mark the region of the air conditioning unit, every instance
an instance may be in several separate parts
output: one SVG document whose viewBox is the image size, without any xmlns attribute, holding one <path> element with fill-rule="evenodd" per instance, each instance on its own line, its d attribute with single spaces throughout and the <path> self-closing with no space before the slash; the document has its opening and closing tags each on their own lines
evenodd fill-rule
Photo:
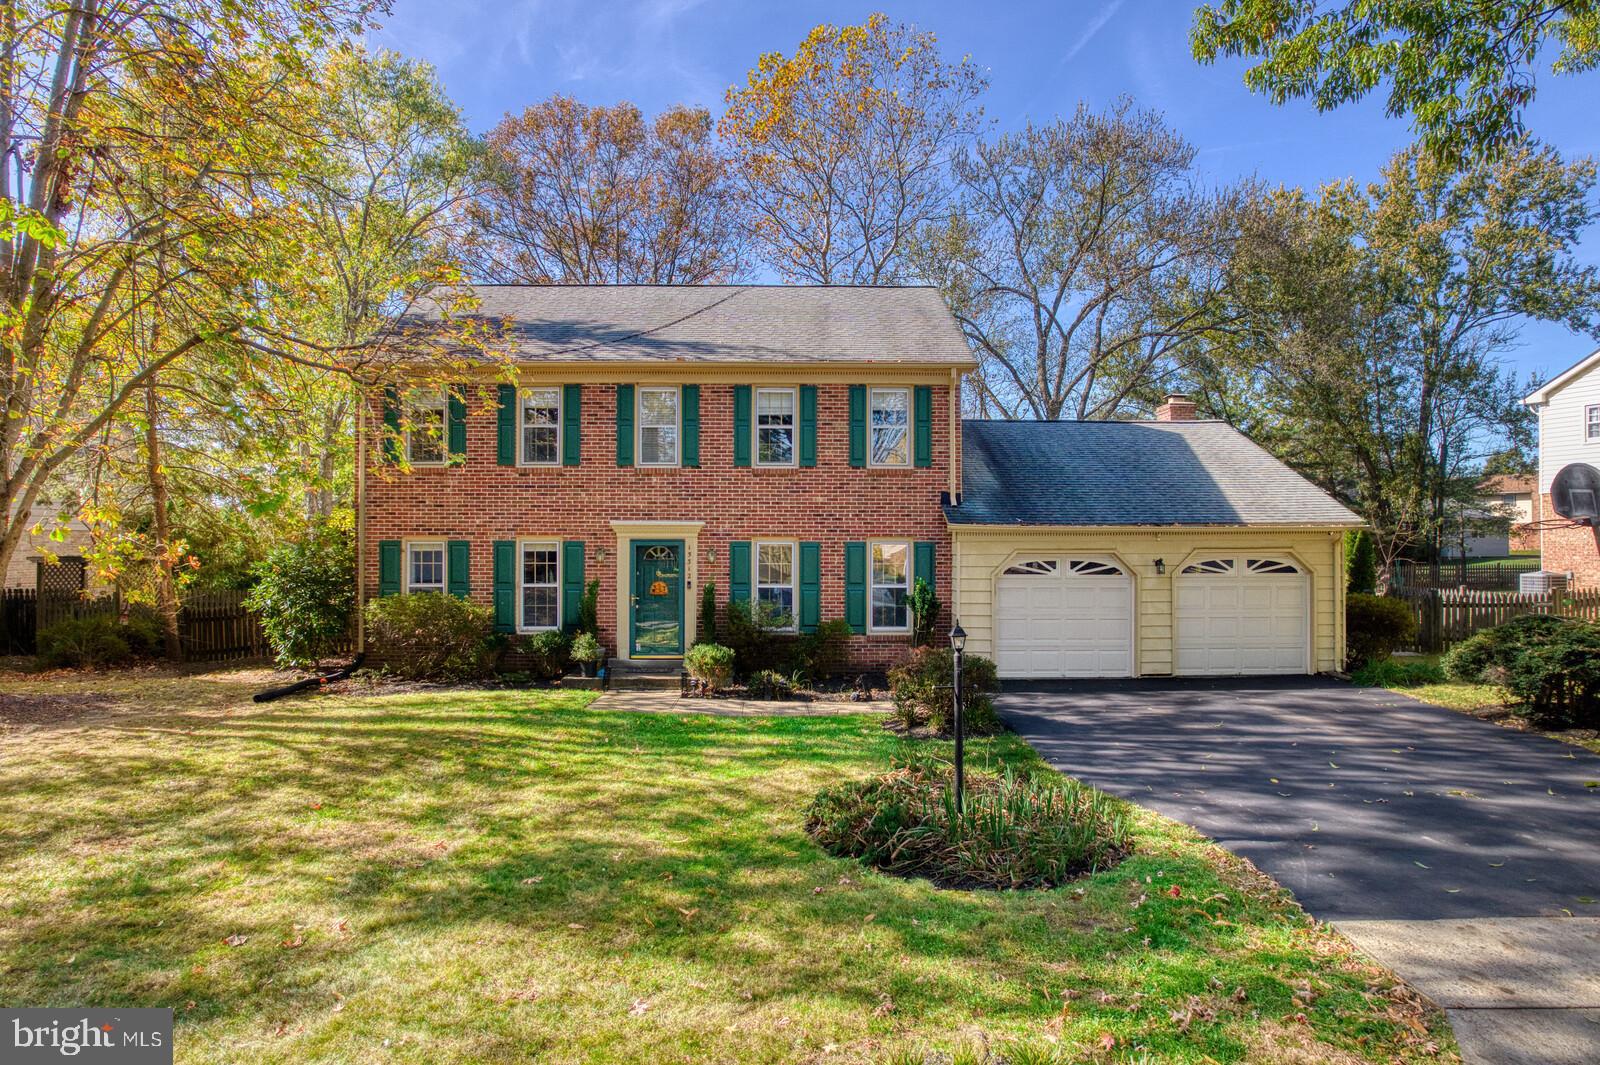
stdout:
<svg viewBox="0 0 1600 1065">
<path fill-rule="evenodd" d="M 1569 574 L 1540 570 L 1519 575 L 1519 593 L 1524 594 L 1536 594 L 1547 595 L 1553 593 L 1566 593 L 1569 581 Z"/>
</svg>

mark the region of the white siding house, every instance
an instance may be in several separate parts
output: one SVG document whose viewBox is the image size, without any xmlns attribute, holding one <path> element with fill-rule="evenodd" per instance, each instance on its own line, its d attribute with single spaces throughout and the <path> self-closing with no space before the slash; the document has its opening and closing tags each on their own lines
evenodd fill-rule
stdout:
<svg viewBox="0 0 1600 1065">
<path fill-rule="evenodd" d="M 1595 351 L 1525 398 L 1524 402 L 1537 412 L 1539 433 L 1539 463 L 1537 489 L 1534 502 L 1535 519 L 1542 523 L 1539 534 L 1542 563 L 1546 570 L 1570 573 L 1576 582 L 1590 586 L 1600 585 L 1600 544 L 1594 529 L 1561 527 L 1559 517 L 1551 510 L 1549 496 L 1552 479 L 1565 465 L 1583 462 L 1600 470 L 1600 350 Z"/>
</svg>

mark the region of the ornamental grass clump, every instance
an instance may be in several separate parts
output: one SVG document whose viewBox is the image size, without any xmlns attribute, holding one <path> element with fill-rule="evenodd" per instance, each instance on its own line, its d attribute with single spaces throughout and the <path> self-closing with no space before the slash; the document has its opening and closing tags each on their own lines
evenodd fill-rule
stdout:
<svg viewBox="0 0 1600 1065">
<path fill-rule="evenodd" d="M 925 756 L 908 758 L 883 775 L 833 786 L 817 794 L 807 813 L 806 829 L 824 850 L 836 856 L 857 858 L 887 873 L 926 878 L 939 887 L 961 889 L 1045 889 L 1115 865 L 1130 852 L 1131 831 L 1125 803 L 1068 778 L 1039 779 L 1007 769 L 1000 773 L 967 772 L 965 807 L 956 808 L 951 766 Z"/>
</svg>

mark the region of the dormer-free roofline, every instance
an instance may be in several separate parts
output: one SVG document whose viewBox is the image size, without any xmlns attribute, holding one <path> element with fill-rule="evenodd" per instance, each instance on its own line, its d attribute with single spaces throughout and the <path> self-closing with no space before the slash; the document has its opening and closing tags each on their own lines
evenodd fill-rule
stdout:
<svg viewBox="0 0 1600 1065">
<path fill-rule="evenodd" d="M 1546 404 L 1555 393 L 1589 370 L 1600 364 L 1600 348 L 1596 350 L 1531 393 L 1521 401 L 1526 405 L 1532 407 Z"/>
</svg>

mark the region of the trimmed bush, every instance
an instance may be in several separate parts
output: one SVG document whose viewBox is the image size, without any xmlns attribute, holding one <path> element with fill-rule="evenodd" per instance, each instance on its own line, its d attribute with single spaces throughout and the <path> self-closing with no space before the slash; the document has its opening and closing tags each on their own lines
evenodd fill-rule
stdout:
<svg viewBox="0 0 1600 1065">
<path fill-rule="evenodd" d="M 1444 670 L 1439 664 L 1423 661 L 1407 661 L 1388 659 L 1372 661 L 1354 671 L 1351 676 L 1352 683 L 1358 686 L 1369 687 L 1403 688 L 1442 683 L 1446 678 Z"/>
<path fill-rule="evenodd" d="M 849 659 L 849 642 L 853 631 L 845 619 L 835 619 L 820 623 L 815 631 L 802 637 L 802 652 L 812 678 L 819 681 L 829 679 L 845 672 Z"/>
<path fill-rule="evenodd" d="M 750 695 L 754 698 L 772 700 L 784 700 L 792 697 L 795 686 L 791 678 L 773 670 L 762 670 L 751 676 L 747 682 Z"/>
<path fill-rule="evenodd" d="M 575 627 L 576 632 L 598 635 L 598 604 L 600 581 L 596 579 L 586 583 L 579 601 L 578 616 Z"/>
<path fill-rule="evenodd" d="M 1463 641 L 1446 656 L 1445 665 L 1451 676 L 1464 681 L 1495 684 L 1505 687 L 1520 704 L 1516 711 L 1540 727 L 1556 729 L 1600 727 L 1600 626 L 1587 622 L 1544 615 L 1525 615 Z"/>
<path fill-rule="evenodd" d="M 312 667 L 330 654 L 334 645 L 348 633 L 355 604 L 355 570 L 352 525 L 348 514 L 341 519 L 331 519 L 300 541 L 276 545 L 254 569 L 256 582 L 244 604 L 257 614 L 280 667 Z"/>
<path fill-rule="evenodd" d="M 1369 529 L 1359 529 L 1345 533 L 1345 554 L 1347 589 L 1350 594 L 1375 595 L 1377 588 L 1377 559 L 1375 547 Z"/>
<path fill-rule="evenodd" d="M 805 818 L 807 830 L 823 849 L 836 856 L 857 858 L 887 873 L 923 877 L 945 888 L 1038 889 L 1056 887 L 1076 877 L 1106 869 L 1123 859 L 1132 848 L 1126 805 L 1071 779 L 1035 779 L 1006 770 L 1002 775 L 968 771 L 964 810 L 955 807 L 949 766 L 929 758 L 912 757 L 882 775 L 829 787 L 815 797 Z"/>
<path fill-rule="evenodd" d="M 930 584 L 924 578 L 915 578 L 912 589 L 907 601 L 912 620 L 913 642 L 917 647 L 933 644 L 938 637 L 934 630 L 941 604 Z"/>
<path fill-rule="evenodd" d="M 747 678 L 764 670 L 774 670 L 790 674 L 799 664 L 797 636 L 776 627 L 777 619 L 768 607 L 743 601 L 733 601 L 728 604 L 722 645 L 732 649 L 735 656 L 734 670 L 737 676 Z"/>
<path fill-rule="evenodd" d="M 85 616 L 65 619 L 39 632 L 37 639 L 37 655 L 40 665 L 46 668 L 101 668 L 126 664 L 135 658 L 123 626 L 115 616 L 108 614 L 92 614 Z"/>
<path fill-rule="evenodd" d="M 727 686 L 733 678 L 735 663 L 735 653 L 730 647 L 711 643 L 702 643 L 692 646 L 684 657 L 684 665 L 692 677 L 703 685 L 708 692 L 714 692 Z"/>
<path fill-rule="evenodd" d="M 383 653 L 389 670 L 409 679 L 460 679 L 485 675 L 492 667 L 498 646 L 492 635 L 493 617 L 491 609 L 455 596 L 433 593 L 385 596 L 371 601 L 366 608 L 366 625 L 372 644 Z"/>
<path fill-rule="evenodd" d="M 566 673 L 572 661 L 573 639 L 561 630 L 545 630 L 523 637 L 520 649 L 529 659 L 528 672 L 538 679 L 545 681 L 557 679 Z"/>
<path fill-rule="evenodd" d="M 717 643 L 717 610 L 716 587 L 714 582 L 708 581 L 703 584 L 699 612 L 699 621 L 696 637 L 696 643 Z"/>
<path fill-rule="evenodd" d="M 1396 651 L 1415 641 L 1418 633 L 1418 623 L 1409 603 L 1397 597 L 1350 593 L 1347 597 L 1346 612 L 1347 655 L 1345 665 L 1347 670 L 1354 670 L 1371 662 L 1386 660 Z"/>
<path fill-rule="evenodd" d="M 591 632 L 585 631 L 580 633 L 573 639 L 570 651 L 570 656 L 573 661 L 588 664 L 598 664 L 605 656 L 605 652 L 596 635 Z"/>
<path fill-rule="evenodd" d="M 953 702 L 951 688 L 954 670 L 954 653 L 947 647 L 926 646 L 917 648 L 905 663 L 889 672 L 889 682 L 897 720 L 907 728 L 927 724 L 940 734 L 948 734 L 953 728 Z M 982 656 L 967 654 L 963 660 L 963 705 L 964 731 L 976 735 L 999 731 L 1000 726 L 990 695 L 999 688 L 995 662 Z"/>
</svg>

